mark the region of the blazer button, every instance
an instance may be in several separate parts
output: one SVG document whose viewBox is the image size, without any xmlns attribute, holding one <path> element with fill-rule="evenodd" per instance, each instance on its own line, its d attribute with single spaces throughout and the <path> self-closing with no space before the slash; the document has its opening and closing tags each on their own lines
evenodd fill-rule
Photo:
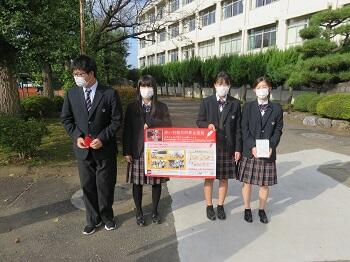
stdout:
<svg viewBox="0 0 350 262">
<path fill-rule="evenodd" d="M 263 133 L 264 133 L 264 130 L 260 131 Z"/>
<path fill-rule="evenodd" d="M 88 124 L 91 124 L 91 121 L 89 121 Z"/>
</svg>

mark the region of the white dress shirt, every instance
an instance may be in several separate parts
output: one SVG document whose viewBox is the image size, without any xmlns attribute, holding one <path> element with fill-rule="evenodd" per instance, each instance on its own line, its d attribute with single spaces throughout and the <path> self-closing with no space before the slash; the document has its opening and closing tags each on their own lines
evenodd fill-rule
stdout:
<svg viewBox="0 0 350 262">
<path fill-rule="evenodd" d="M 223 98 L 222 98 L 216 94 L 216 97 L 217 101 L 221 101 L 220 100 L 224 102 L 226 102 L 227 96 L 227 95 Z M 222 112 L 224 107 L 223 105 L 219 105 L 219 109 L 221 113 Z"/>
<path fill-rule="evenodd" d="M 96 80 L 95 84 L 88 88 L 83 87 L 84 94 L 85 100 L 87 99 L 87 95 L 85 91 L 87 90 L 91 90 L 90 95 L 91 105 L 93 102 L 93 101 L 96 91 L 98 85 L 98 81 Z"/>
</svg>

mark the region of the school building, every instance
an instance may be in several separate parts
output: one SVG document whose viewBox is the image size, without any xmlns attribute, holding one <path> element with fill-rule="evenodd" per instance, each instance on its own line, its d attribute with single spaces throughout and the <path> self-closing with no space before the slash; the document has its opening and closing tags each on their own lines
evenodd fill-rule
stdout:
<svg viewBox="0 0 350 262">
<path fill-rule="evenodd" d="M 209 57 L 231 54 L 243 54 L 249 52 L 257 52 L 273 46 L 283 49 L 300 44 L 302 40 L 299 35 L 299 31 L 307 26 L 310 16 L 315 13 L 328 8 L 338 8 L 350 4 L 350 0 L 161 0 L 155 1 L 143 11 L 140 21 L 140 28 L 151 28 L 156 25 L 160 32 L 145 34 L 146 40 L 138 40 L 138 68 L 155 64 L 163 64 L 173 61 L 181 61 L 195 56 L 205 59 Z"/>
</svg>

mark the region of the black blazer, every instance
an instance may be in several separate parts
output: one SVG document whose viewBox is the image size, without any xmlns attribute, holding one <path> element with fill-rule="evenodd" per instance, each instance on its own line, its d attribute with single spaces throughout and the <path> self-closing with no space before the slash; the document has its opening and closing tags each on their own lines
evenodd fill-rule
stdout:
<svg viewBox="0 0 350 262">
<path fill-rule="evenodd" d="M 245 104 L 243 108 L 242 121 L 243 147 L 243 156 L 250 158 L 254 157 L 251 152 L 251 149 L 256 146 L 255 139 L 269 139 L 270 147 L 272 150 L 272 156 L 268 159 L 272 161 L 276 160 L 276 149 L 279 143 L 282 134 L 283 122 L 283 111 L 280 105 L 275 103 L 269 102 L 268 107 L 263 117 L 261 115 L 257 100 L 250 102 Z"/>
<path fill-rule="evenodd" d="M 117 151 L 116 134 L 122 123 L 122 109 L 120 99 L 117 91 L 111 88 L 105 87 L 99 84 L 94 97 L 90 113 L 88 113 L 86 106 L 83 88 L 77 87 L 68 90 L 65 97 L 61 115 L 61 120 L 67 132 L 73 141 L 73 147 L 75 155 L 78 159 L 86 159 L 90 150 L 94 158 L 98 160 L 107 159 L 115 159 Z M 81 149 L 76 146 L 76 140 L 80 137 L 85 137 L 87 134 L 94 138 L 99 138 L 103 145 L 99 150 L 90 149 Z"/>
<path fill-rule="evenodd" d="M 216 95 L 212 95 L 204 99 L 201 104 L 196 122 L 198 127 L 203 128 L 207 128 L 209 124 L 213 124 L 217 130 L 220 126 L 225 132 L 225 138 L 230 154 L 232 154 L 235 152 L 241 152 L 242 150 L 241 120 L 241 109 L 239 100 L 227 95 L 226 104 L 222 112 L 222 120 L 220 123 L 218 114 L 219 110 Z"/>
<path fill-rule="evenodd" d="M 123 156 L 130 155 L 135 159 L 139 159 L 144 149 L 144 122 L 145 124 L 144 116 L 142 108 L 140 101 L 134 101 L 127 106 L 124 123 L 123 134 Z M 149 128 L 164 127 L 170 127 L 172 125 L 168 108 L 163 102 L 157 101 L 156 108 L 157 106 L 157 111 L 155 116 L 151 116 L 146 122 Z"/>
</svg>

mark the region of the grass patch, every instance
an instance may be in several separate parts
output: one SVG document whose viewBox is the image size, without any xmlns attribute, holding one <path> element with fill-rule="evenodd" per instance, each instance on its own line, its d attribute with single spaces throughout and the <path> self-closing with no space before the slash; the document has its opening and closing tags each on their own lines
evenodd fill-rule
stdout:
<svg viewBox="0 0 350 262">
<path fill-rule="evenodd" d="M 72 163 L 76 159 L 73 152 L 72 141 L 70 137 L 66 133 L 65 129 L 61 123 L 59 118 L 52 118 L 48 119 L 44 119 L 45 124 L 49 131 L 49 134 L 43 138 L 42 143 L 36 156 L 32 158 L 23 159 L 19 159 L 17 155 L 13 153 L 0 148 L 0 166 L 4 166 L 9 164 L 24 165 L 36 166 L 43 165 L 66 165 Z M 120 150 L 120 152 L 117 157 L 118 164 L 125 162 Z M 120 142 L 117 143 L 120 145 Z"/>
</svg>

